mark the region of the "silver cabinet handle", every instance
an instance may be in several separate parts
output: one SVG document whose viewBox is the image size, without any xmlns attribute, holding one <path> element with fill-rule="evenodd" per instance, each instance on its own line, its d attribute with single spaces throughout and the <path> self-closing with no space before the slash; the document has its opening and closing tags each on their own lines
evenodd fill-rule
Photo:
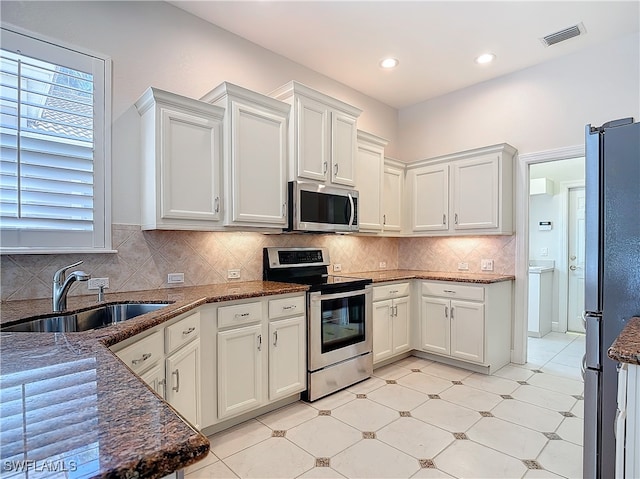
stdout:
<svg viewBox="0 0 640 479">
<path fill-rule="evenodd" d="M 456 294 L 456 291 L 454 290 L 443 290 L 444 293 L 455 294 Z"/>
<path fill-rule="evenodd" d="M 456 309 L 452 306 L 451 305 L 450 318 L 452 321 L 454 318 L 454 309 Z"/>
<path fill-rule="evenodd" d="M 278 332 L 276 331 L 274 331 L 274 340 L 273 345 L 276 346 L 277 346 L 278 338 Z"/>
<path fill-rule="evenodd" d="M 152 354 L 150 353 L 145 353 L 138 359 L 133 359 L 132 362 L 133 365 L 137 365 L 141 363 L 142 363 L 150 358 L 151 358 Z"/>
<path fill-rule="evenodd" d="M 217 195 L 214 200 L 214 211 L 215 213 L 219 213 L 220 209 L 220 199 Z"/>
<path fill-rule="evenodd" d="M 237 313 L 233 316 L 236 318 L 245 318 L 250 316 L 250 313 L 246 312 L 247 313 Z"/>
<path fill-rule="evenodd" d="M 262 349 L 262 334 L 258 335 L 258 351 L 261 351 Z"/>
<path fill-rule="evenodd" d="M 454 218 L 454 222 L 457 226 L 458 222 L 458 215 L 459 214 L 455 213 Z"/>
<path fill-rule="evenodd" d="M 397 317 L 398 315 L 398 306 L 396 305 L 392 308 L 394 308 L 394 317 Z"/>
<path fill-rule="evenodd" d="M 390 289 L 389 294 L 395 294 L 399 292 L 399 290 L 391 290 Z"/>
<path fill-rule="evenodd" d="M 336 163 L 334 166 L 334 176 L 337 176 L 339 167 L 339 164 Z"/>
<path fill-rule="evenodd" d="M 444 226 L 446 223 L 446 214 L 443 214 L 443 218 L 442 223 Z"/>
<path fill-rule="evenodd" d="M 286 214 L 286 203 L 283 203 L 282 206 L 282 215 L 285 216 Z"/>
<path fill-rule="evenodd" d="M 323 174 L 326 174 L 328 169 L 328 164 L 325 160 L 323 163 Z"/>
<path fill-rule="evenodd" d="M 297 308 L 297 305 L 288 305 L 290 306 L 285 306 L 281 309 L 284 311 L 292 310 Z"/>
<path fill-rule="evenodd" d="M 383 226 L 386 225 L 386 214 L 384 214 L 383 217 Z"/>
<path fill-rule="evenodd" d="M 176 391 L 174 392 L 179 392 L 180 385 L 179 370 L 180 369 L 176 369 L 176 370 L 172 372 L 172 375 L 175 375 L 176 379 L 176 386 L 172 387 L 172 390 Z"/>
<path fill-rule="evenodd" d="M 449 306 L 445 306 L 445 317 L 447 320 L 449 316 L 448 307 Z"/>
<path fill-rule="evenodd" d="M 184 335 L 188 335 L 195 331 L 196 329 L 195 327 L 191 327 L 181 333 Z"/>
</svg>

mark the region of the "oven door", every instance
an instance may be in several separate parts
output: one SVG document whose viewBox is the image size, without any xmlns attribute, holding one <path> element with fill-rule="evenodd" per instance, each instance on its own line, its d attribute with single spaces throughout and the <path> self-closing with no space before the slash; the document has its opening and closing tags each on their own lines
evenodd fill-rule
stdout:
<svg viewBox="0 0 640 479">
<path fill-rule="evenodd" d="M 372 285 L 367 285 L 364 289 L 330 294 L 315 292 L 309 294 L 309 342 L 308 346 L 309 356 L 309 371 L 315 371 L 325 367 L 372 351 Z"/>
</svg>

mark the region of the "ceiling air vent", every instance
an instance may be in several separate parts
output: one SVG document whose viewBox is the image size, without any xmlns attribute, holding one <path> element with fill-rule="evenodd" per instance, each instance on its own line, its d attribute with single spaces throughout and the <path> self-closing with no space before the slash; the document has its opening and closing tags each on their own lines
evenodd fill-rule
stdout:
<svg viewBox="0 0 640 479">
<path fill-rule="evenodd" d="M 583 23 L 579 23 L 579 24 L 572 26 L 551 34 L 547 35 L 540 39 L 545 46 L 550 46 L 580 35 L 586 33 Z"/>
</svg>

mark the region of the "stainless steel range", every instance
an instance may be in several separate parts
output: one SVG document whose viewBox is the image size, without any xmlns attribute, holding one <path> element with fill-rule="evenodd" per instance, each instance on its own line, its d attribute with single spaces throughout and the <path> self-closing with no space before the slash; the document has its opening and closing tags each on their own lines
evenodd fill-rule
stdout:
<svg viewBox="0 0 640 479">
<path fill-rule="evenodd" d="M 326 248 L 263 248 L 263 278 L 267 280 L 310 285 L 307 295 L 308 341 L 307 348 L 308 354 L 307 363 L 308 367 L 307 390 L 303 397 L 309 401 L 313 401 L 371 376 L 373 370 L 372 347 L 372 280 L 342 276 L 328 275 L 329 253 Z"/>
</svg>

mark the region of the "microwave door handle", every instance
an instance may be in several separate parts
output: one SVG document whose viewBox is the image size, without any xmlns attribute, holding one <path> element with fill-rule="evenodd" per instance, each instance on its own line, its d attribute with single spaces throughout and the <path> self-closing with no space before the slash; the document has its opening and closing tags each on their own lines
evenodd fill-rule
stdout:
<svg viewBox="0 0 640 479">
<path fill-rule="evenodd" d="M 348 225 L 351 226 L 353 226 L 354 216 L 355 207 L 353 198 L 351 194 L 348 194 L 348 196 L 350 204 L 350 216 Z"/>
</svg>

